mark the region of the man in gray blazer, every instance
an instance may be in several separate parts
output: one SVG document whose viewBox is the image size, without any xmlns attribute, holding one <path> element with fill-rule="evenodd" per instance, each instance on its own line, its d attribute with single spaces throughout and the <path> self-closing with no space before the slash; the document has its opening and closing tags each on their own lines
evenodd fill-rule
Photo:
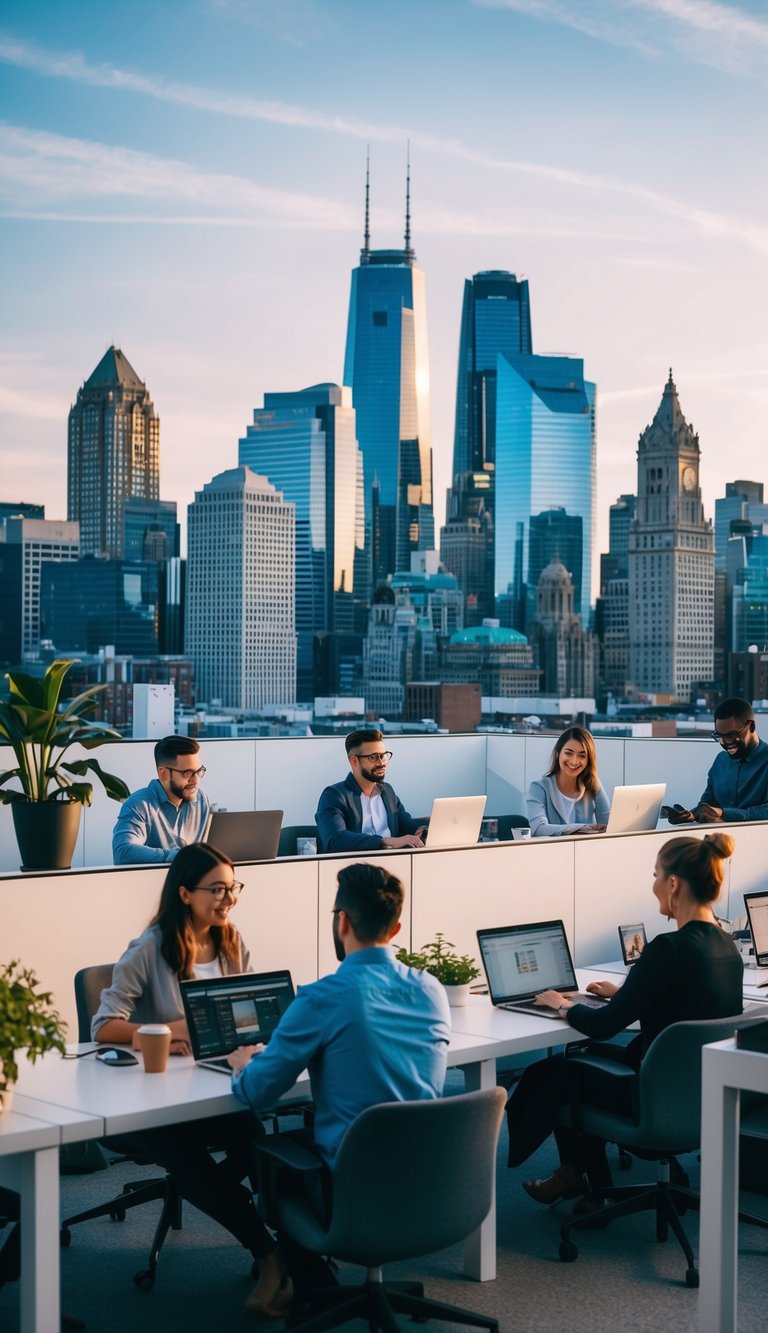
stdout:
<svg viewBox="0 0 768 1333">
<path fill-rule="evenodd" d="M 317 827 L 319 852 L 375 851 L 384 848 L 422 847 L 425 826 L 419 826 L 403 806 L 393 789 L 384 779 L 391 752 L 382 748 L 383 734 L 374 727 L 354 731 L 346 737 L 345 745 L 351 771 L 344 780 L 325 788 L 321 794 L 315 817 Z"/>
</svg>

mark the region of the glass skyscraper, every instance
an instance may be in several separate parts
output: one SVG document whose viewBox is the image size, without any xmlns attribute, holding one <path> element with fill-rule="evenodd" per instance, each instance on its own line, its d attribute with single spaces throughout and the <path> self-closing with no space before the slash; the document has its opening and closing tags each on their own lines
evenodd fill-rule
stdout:
<svg viewBox="0 0 768 1333">
<path fill-rule="evenodd" d="M 429 374 L 425 274 L 416 266 L 407 205 L 404 249 L 371 250 L 367 202 L 365 233 L 359 268 L 353 269 L 343 383 L 351 387 L 364 466 L 366 543 L 369 551 L 371 585 L 375 587 L 396 571 L 410 569 L 410 552 L 434 547 L 431 446 L 429 416 Z"/>
<path fill-rule="evenodd" d="M 537 590 L 542 571 L 554 561 L 559 560 L 572 578 L 574 605 L 579 606 L 582 600 L 583 522 L 580 515 L 570 515 L 561 506 L 530 517 L 529 523 L 528 588 L 527 608 L 529 621 L 537 612 Z"/>
<path fill-rule="evenodd" d="M 582 520 L 582 581 L 580 602 L 573 607 L 587 626 L 589 622 L 595 530 L 596 476 L 595 385 L 584 379 L 582 359 L 565 357 L 519 356 L 511 360 L 502 355 L 497 358 L 497 395 L 495 485 L 496 490 L 495 591 L 497 596 L 528 581 L 529 516 L 560 506 Z"/>
<path fill-rule="evenodd" d="M 366 595 L 364 561 L 363 462 L 356 435 L 356 423 L 350 388 L 324 383 L 295 392 L 265 393 L 263 408 L 254 410 L 253 421 L 239 442 L 239 461 L 266 478 L 295 506 L 296 566 L 297 691 L 301 700 L 313 696 L 313 636 L 318 633 L 350 634 L 354 627 L 354 608 Z"/>
</svg>

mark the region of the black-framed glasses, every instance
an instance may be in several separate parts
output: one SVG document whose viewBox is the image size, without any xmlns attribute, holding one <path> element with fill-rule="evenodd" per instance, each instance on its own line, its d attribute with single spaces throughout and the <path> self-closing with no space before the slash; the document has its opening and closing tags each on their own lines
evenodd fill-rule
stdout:
<svg viewBox="0 0 768 1333">
<path fill-rule="evenodd" d="M 355 756 L 360 760 L 379 762 L 389 762 L 393 756 L 393 752 L 388 750 L 389 751 L 378 752 L 374 752 L 367 754 L 359 754 Z"/>
<path fill-rule="evenodd" d="M 738 729 L 726 732 L 720 732 L 716 731 L 711 732 L 711 738 L 722 744 L 736 743 L 750 724 L 751 723 L 747 722 Z"/>
<path fill-rule="evenodd" d="M 179 769 L 164 765 L 169 772 L 179 774 L 188 782 L 195 779 L 201 780 L 207 771 L 205 766 L 203 765 L 196 769 Z"/>
<path fill-rule="evenodd" d="M 232 884 L 215 883 L 211 885 L 199 885 L 188 891 L 206 891 L 212 894 L 215 901 L 220 902 L 228 893 L 235 902 L 237 900 L 244 886 L 243 882 L 235 880 Z"/>
</svg>

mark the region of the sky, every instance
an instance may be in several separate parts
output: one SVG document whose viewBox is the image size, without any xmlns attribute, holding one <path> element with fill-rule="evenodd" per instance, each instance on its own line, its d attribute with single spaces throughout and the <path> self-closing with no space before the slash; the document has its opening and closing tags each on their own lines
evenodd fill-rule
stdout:
<svg viewBox="0 0 768 1333">
<path fill-rule="evenodd" d="M 265 393 L 342 379 L 350 274 L 362 244 L 365 159 L 370 145 L 372 247 L 402 246 L 407 146 L 410 142 L 412 241 L 427 282 L 436 516 L 441 522 L 451 466 L 459 326 L 464 279 L 483 269 L 507 269 L 530 282 L 534 352 L 579 355 L 597 388 L 599 550 L 607 549 L 607 509 L 620 493 L 635 491 L 637 437 L 654 416 L 671 366 L 684 414 L 700 435 L 705 511 L 734 477 L 768 481 L 768 172 L 766 168 L 768 5 L 761 0 L 166 0 L 114 5 L 98 0 L 2 0 L 0 13 L 0 500 L 45 502 L 47 518 L 66 517 L 66 417 L 78 391 L 112 342 L 121 348 L 149 390 L 161 420 L 161 496 L 185 506 L 214 474 L 237 464 L 237 443 Z"/>
</svg>

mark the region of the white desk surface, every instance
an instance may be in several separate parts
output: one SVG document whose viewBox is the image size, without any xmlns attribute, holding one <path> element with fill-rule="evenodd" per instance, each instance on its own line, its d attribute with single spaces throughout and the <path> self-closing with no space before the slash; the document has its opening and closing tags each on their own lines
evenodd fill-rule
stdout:
<svg viewBox="0 0 768 1333">
<path fill-rule="evenodd" d="M 44 1148 L 56 1146 L 60 1143 L 59 1128 L 48 1119 L 34 1117 L 17 1108 L 15 1100 L 14 1109 L 0 1115 L 0 1157 L 9 1157 L 16 1154 L 34 1152 Z"/>
</svg>

